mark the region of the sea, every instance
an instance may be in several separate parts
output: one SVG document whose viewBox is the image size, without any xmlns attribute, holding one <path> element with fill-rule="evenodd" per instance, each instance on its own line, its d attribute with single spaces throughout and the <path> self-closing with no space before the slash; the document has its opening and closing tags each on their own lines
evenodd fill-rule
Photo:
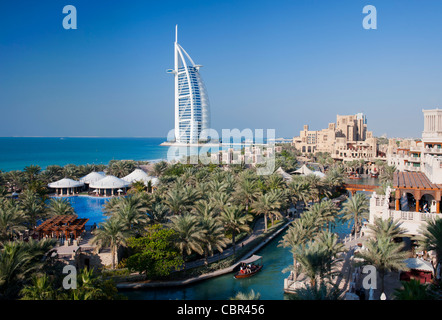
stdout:
<svg viewBox="0 0 442 320">
<path fill-rule="evenodd" d="M 117 138 L 89 137 L 85 138 L 77 137 L 0 137 L 0 171 L 23 170 L 26 166 L 33 165 L 37 165 L 44 169 L 50 165 L 58 165 L 63 166 L 69 164 L 81 165 L 90 164 L 107 164 L 112 160 L 124 160 L 157 161 L 167 159 L 167 155 L 169 147 L 159 145 L 167 139 L 164 137 L 132 138 Z"/>
<path fill-rule="evenodd" d="M 230 148 L 239 149 L 247 144 L 236 145 L 228 143 L 222 146 L 215 144 L 202 147 L 192 146 L 187 147 L 181 146 L 160 145 L 168 140 L 164 137 L 148 137 L 140 138 L 134 137 L 120 138 L 88 137 L 0 137 L 0 171 L 22 170 L 28 165 L 39 165 L 43 170 L 50 165 L 58 165 L 63 166 L 69 164 L 81 165 L 90 164 L 107 164 L 112 160 L 128 160 L 156 162 L 163 160 L 178 160 L 187 155 L 196 155 L 202 152 L 217 152 L 222 149 L 226 150 Z"/>
</svg>

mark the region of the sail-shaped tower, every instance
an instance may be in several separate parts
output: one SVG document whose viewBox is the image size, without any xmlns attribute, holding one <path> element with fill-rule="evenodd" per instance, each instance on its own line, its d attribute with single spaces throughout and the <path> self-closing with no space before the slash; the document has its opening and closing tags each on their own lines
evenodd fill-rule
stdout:
<svg viewBox="0 0 442 320">
<path fill-rule="evenodd" d="M 197 143 L 202 130 L 210 128 L 210 107 L 207 92 L 199 72 L 201 65 L 196 65 L 189 55 L 178 42 L 178 30 L 176 25 L 176 33 L 174 45 L 174 69 L 167 70 L 168 73 L 174 74 L 175 84 L 175 141 L 181 143 Z"/>
</svg>

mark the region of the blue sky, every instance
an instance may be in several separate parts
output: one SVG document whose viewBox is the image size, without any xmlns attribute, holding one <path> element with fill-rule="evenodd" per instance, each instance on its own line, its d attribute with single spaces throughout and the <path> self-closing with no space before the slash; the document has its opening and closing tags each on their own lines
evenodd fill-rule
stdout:
<svg viewBox="0 0 442 320">
<path fill-rule="evenodd" d="M 367 115 L 369 129 L 376 135 L 420 137 L 423 126 L 422 109 L 441 107 L 442 95 L 442 39 L 441 1 L 404 0 L 400 1 L 355 0 L 193 1 L 59 1 L 8 1 L 0 1 L 0 136 L 165 136 L 173 126 L 173 77 L 165 71 L 173 66 L 173 47 L 175 24 L 179 24 L 179 41 L 196 63 L 204 65 L 201 71 L 211 101 L 212 127 L 220 132 L 224 128 L 276 129 L 276 137 L 297 136 L 305 123 L 313 129 L 321 129 L 336 120 L 336 115 L 363 112 Z M 377 10 L 377 30 L 362 29 L 362 7 L 373 4 Z M 63 7 L 70 4 L 77 8 L 78 30 L 63 30 Z"/>
</svg>

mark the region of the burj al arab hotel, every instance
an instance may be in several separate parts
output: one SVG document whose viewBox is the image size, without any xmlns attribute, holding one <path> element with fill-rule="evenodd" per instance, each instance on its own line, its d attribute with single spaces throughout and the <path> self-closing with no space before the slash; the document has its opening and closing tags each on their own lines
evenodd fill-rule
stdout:
<svg viewBox="0 0 442 320">
<path fill-rule="evenodd" d="M 203 82 L 199 72 L 201 65 L 196 65 L 189 55 L 178 42 L 178 30 L 176 25 L 176 30 L 174 46 L 174 69 L 167 70 L 168 73 L 174 74 L 175 86 L 175 141 L 179 143 L 197 143 L 202 130 L 210 128 L 210 109 L 208 96 Z"/>
</svg>

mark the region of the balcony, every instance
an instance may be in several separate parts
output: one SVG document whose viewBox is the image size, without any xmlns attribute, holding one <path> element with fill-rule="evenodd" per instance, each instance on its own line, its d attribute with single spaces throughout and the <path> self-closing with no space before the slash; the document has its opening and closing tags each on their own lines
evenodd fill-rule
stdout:
<svg viewBox="0 0 442 320">
<path fill-rule="evenodd" d="M 438 154 L 442 155 L 442 148 L 434 147 L 432 148 L 424 148 L 426 154 L 427 153 L 434 154 Z"/>
<path fill-rule="evenodd" d="M 393 218 L 395 220 L 399 220 L 402 222 L 408 221 L 412 221 L 422 223 L 420 222 L 426 221 L 424 222 L 434 221 L 437 219 L 441 218 L 441 214 L 433 213 L 427 213 L 410 211 L 406 211 L 388 210 L 389 217 Z"/>
</svg>

